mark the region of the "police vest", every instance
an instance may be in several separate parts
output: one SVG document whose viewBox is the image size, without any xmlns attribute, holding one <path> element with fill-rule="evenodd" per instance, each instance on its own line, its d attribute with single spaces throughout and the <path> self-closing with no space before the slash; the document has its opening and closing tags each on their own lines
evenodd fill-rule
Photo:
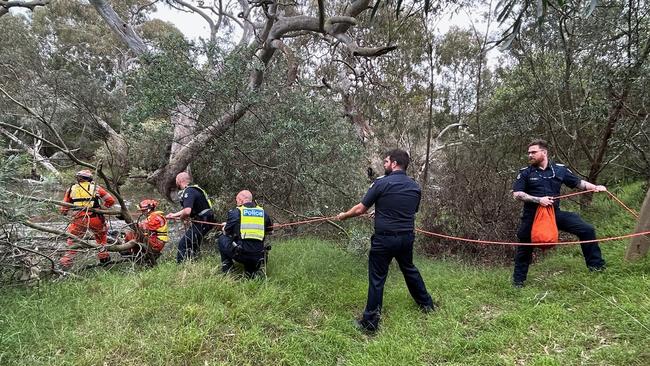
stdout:
<svg viewBox="0 0 650 366">
<path fill-rule="evenodd" d="M 265 222 L 264 218 L 265 216 L 263 208 L 259 206 L 251 207 L 239 206 L 238 208 L 240 212 L 240 235 L 241 239 L 256 240 L 263 241 L 265 234 Z"/>
<path fill-rule="evenodd" d="M 152 234 L 155 234 L 154 237 L 160 240 L 165 243 L 169 242 L 168 231 L 168 224 L 166 219 L 165 219 L 162 211 L 156 211 L 151 214 L 152 215 L 158 215 L 163 220 L 164 224 L 159 228 L 155 230 L 150 230 Z"/>
<path fill-rule="evenodd" d="M 179 193 L 179 197 L 183 197 L 184 191 L 188 188 L 194 188 L 200 191 L 203 195 L 208 204 L 209 208 L 202 211 L 198 213 L 198 216 L 202 216 L 209 212 L 212 208 L 212 203 L 207 194 L 202 188 L 197 185 L 188 185 L 187 187 L 180 192 Z"/>
<path fill-rule="evenodd" d="M 90 182 L 80 182 L 75 184 L 70 187 L 70 192 L 69 196 L 72 202 L 75 207 L 84 208 L 96 208 L 100 207 L 99 202 L 97 195 L 97 188 L 94 183 Z"/>
</svg>

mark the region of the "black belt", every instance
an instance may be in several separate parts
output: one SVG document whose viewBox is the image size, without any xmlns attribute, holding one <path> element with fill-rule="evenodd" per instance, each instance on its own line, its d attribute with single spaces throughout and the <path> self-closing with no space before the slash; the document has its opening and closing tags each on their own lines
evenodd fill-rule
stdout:
<svg viewBox="0 0 650 366">
<path fill-rule="evenodd" d="M 381 231 L 379 232 L 375 232 L 375 235 L 390 236 L 399 236 L 413 233 L 415 231 L 397 231 L 399 232 L 391 231 Z"/>
</svg>

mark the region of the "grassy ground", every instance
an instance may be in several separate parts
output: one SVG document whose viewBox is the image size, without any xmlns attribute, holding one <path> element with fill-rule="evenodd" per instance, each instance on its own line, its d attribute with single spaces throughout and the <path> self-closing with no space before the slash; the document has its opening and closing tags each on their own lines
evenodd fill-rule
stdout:
<svg viewBox="0 0 650 366">
<path fill-rule="evenodd" d="M 316 365 L 406 365 L 417 364 L 474 365 L 650 365 L 650 258 L 631 265 L 621 262 L 627 241 L 602 244 L 609 267 L 605 273 L 588 273 L 578 247 L 560 248 L 532 267 L 528 286 L 520 291 L 509 287 L 510 268 L 484 268 L 453 261 L 440 261 L 417 257 L 416 261 L 431 292 L 440 305 L 440 310 L 430 315 L 421 314 L 409 296 L 397 267 L 393 267 L 386 287 L 382 328 L 373 338 L 357 332 L 351 323 L 366 303 L 366 259 L 340 250 L 340 243 L 315 239 L 297 239 L 274 243 L 267 280 L 245 280 L 218 274 L 219 260 L 208 256 L 199 262 L 178 266 L 170 261 L 147 271 L 98 271 L 83 278 L 45 284 L 36 289 L 3 289 L 0 296 L 0 364 L 81 364 L 157 365 L 161 364 Z M 584 214 L 597 225 L 599 236 L 630 232 L 634 225 L 625 212 L 599 197 L 594 208 Z M 628 202 L 642 202 L 641 186 L 634 186 L 620 195 Z"/>
</svg>

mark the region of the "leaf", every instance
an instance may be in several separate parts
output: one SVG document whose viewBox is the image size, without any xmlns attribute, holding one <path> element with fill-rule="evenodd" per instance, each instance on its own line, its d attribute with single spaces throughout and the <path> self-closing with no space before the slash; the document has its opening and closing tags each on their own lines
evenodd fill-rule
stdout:
<svg viewBox="0 0 650 366">
<path fill-rule="evenodd" d="M 590 4 L 585 13 L 585 16 L 588 17 L 592 14 L 596 7 L 598 2 L 598 0 L 591 0 Z"/>
</svg>

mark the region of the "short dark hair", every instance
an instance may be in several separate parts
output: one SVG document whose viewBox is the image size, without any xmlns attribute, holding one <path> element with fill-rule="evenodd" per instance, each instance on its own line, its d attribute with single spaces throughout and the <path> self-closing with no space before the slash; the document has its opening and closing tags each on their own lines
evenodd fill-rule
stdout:
<svg viewBox="0 0 650 366">
<path fill-rule="evenodd" d="M 385 157 L 388 157 L 391 161 L 396 162 L 398 166 L 400 166 L 402 169 L 406 170 L 410 162 L 410 158 L 407 152 L 403 150 L 399 149 L 393 149 L 385 153 Z"/>
<path fill-rule="evenodd" d="M 542 139 L 534 139 L 528 144 L 528 148 L 535 145 L 539 146 L 541 149 L 548 150 L 548 142 Z"/>
</svg>

